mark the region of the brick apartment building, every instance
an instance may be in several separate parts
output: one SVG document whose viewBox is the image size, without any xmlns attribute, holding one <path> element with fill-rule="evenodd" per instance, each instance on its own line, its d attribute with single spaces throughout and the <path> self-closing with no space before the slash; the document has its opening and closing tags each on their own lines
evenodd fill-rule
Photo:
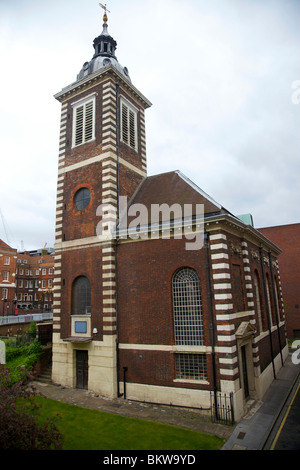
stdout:
<svg viewBox="0 0 300 470">
<path fill-rule="evenodd" d="M 52 311 L 53 307 L 53 292 L 54 270 L 54 253 L 45 249 L 19 253 L 17 256 L 16 283 L 16 295 L 18 311 L 23 313 L 29 310 L 37 312 Z"/>
<path fill-rule="evenodd" d="M 147 177 L 145 110 L 152 104 L 132 83 L 126 67 L 122 67 L 115 56 L 116 42 L 108 33 L 106 12 L 102 34 L 94 40 L 94 55 L 91 61 L 85 63 L 74 83 L 62 89 L 55 97 L 61 104 L 61 122 L 58 173 L 56 222 L 52 381 L 66 386 L 90 389 L 104 396 L 115 397 L 124 392 L 123 381 L 126 370 L 126 397 L 137 400 L 209 408 L 211 393 L 232 393 L 236 420 L 243 416 L 249 399 L 259 399 L 273 380 L 287 355 L 285 324 L 277 257 L 280 252 L 276 245 L 215 201 L 179 171 Z M 152 209 L 163 206 L 172 209 L 167 216 L 148 217 Z M 191 209 L 187 217 L 182 217 L 187 206 Z M 193 245 L 197 240 L 202 248 Z"/>
<path fill-rule="evenodd" d="M 12 248 L 0 239 L 0 282 L 1 294 L 0 315 L 11 315 L 30 312 L 35 312 L 52 311 L 53 306 L 54 256 L 53 250 L 36 250 L 20 253 L 16 249 Z"/>
<path fill-rule="evenodd" d="M 9 315 L 14 314 L 15 304 L 15 278 L 16 268 L 17 250 L 12 248 L 2 240 L 0 238 L 0 284 L 1 294 L 0 315 Z"/>
<path fill-rule="evenodd" d="M 278 226 L 268 227 L 259 229 L 259 231 L 279 247 L 282 251 L 278 260 L 280 269 L 280 273 L 286 319 L 287 338 L 296 338 L 300 339 L 300 223 Z"/>
</svg>

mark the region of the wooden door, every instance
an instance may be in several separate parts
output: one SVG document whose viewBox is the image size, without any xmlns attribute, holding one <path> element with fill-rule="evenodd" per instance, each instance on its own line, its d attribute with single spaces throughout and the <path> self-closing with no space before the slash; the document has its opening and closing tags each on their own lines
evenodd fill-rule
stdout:
<svg viewBox="0 0 300 470">
<path fill-rule="evenodd" d="M 88 389 L 88 351 L 81 350 L 77 350 L 76 353 L 76 378 L 77 382 L 76 387 L 80 389 Z"/>
</svg>

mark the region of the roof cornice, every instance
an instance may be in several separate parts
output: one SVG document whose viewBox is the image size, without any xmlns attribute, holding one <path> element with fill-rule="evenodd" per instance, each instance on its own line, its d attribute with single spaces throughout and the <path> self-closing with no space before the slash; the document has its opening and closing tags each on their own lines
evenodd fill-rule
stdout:
<svg viewBox="0 0 300 470">
<path fill-rule="evenodd" d="M 133 85 L 127 80 L 123 76 L 116 68 L 111 65 L 98 71 L 79 81 L 77 81 L 68 86 L 64 88 L 59 92 L 54 95 L 54 96 L 58 101 L 62 102 L 64 101 L 74 94 L 77 94 L 78 92 L 88 88 L 100 82 L 105 78 L 111 75 L 115 75 L 115 78 L 126 88 L 140 101 L 141 101 L 145 109 L 151 107 L 152 103 Z"/>
<path fill-rule="evenodd" d="M 209 225 L 214 224 L 223 224 L 232 229 L 238 232 L 243 232 L 244 236 L 256 241 L 256 243 L 263 248 L 268 249 L 278 255 L 282 252 L 282 250 L 256 229 L 250 225 L 247 225 L 237 218 L 229 214 L 220 214 L 218 215 L 214 215 L 210 217 L 205 217 L 205 225 L 209 230 Z"/>
</svg>

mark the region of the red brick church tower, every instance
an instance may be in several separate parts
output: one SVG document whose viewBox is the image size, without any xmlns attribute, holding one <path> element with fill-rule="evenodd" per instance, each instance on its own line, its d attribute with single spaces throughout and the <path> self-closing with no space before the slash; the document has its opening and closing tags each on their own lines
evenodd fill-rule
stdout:
<svg viewBox="0 0 300 470">
<path fill-rule="evenodd" d="M 75 81 L 54 96 L 61 104 L 61 119 L 58 173 L 55 250 L 56 254 L 56 266 L 53 343 L 53 381 L 73 387 L 87 387 L 109 396 L 116 394 L 117 359 L 116 354 L 117 329 L 116 324 L 116 299 L 115 240 L 100 238 L 96 228 L 101 219 L 101 207 L 108 204 L 118 215 L 118 196 L 131 197 L 147 173 L 144 112 L 151 104 L 133 85 L 126 67 L 121 66 L 115 55 L 117 43 L 108 33 L 107 16 L 105 10 L 103 31 L 94 41 L 94 55 L 90 61 L 84 63 Z"/>
</svg>

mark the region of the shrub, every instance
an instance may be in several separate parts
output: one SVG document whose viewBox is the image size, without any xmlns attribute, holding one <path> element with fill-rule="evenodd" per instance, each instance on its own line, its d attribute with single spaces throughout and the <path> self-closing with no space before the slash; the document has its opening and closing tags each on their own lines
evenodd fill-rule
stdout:
<svg viewBox="0 0 300 470">
<path fill-rule="evenodd" d="M 9 376 L 8 368 L 0 365 L 0 449 L 7 450 L 40 450 L 61 449 L 63 441 L 62 435 L 57 428 L 55 424 L 57 417 L 53 419 L 49 419 L 43 424 L 38 424 L 38 412 L 39 406 L 34 402 L 32 394 L 21 382 L 13 383 Z"/>
<path fill-rule="evenodd" d="M 6 360 L 10 375 L 10 379 L 14 382 L 23 381 L 26 379 L 24 371 L 31 371 L 42 353 L 42 347 L 39 341 L 36 339 L 30 344 L 17 347 L 8 347 L 6 350 Z"/>
</svg>

